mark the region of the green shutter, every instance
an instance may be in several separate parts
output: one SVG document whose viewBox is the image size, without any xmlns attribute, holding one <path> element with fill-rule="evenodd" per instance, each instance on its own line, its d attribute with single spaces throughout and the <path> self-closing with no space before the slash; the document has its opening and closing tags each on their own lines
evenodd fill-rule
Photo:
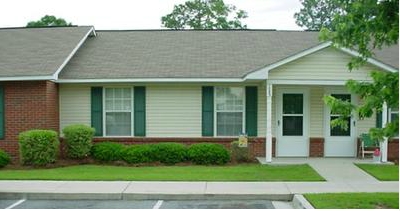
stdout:
<svg viewBox="0 0 400 211">
<path fill-rule="evenodd" d="M 211 86 L 204 86 L 206 87 L 202 87 L 202 136 L 213 136 L 214 134 L 214 88 Z"/>
<path fill-rule="evenodd" d="M 0 139 L 4 139 L 5 133 L 5 112 L 4 107 L 5 109 L 4 93 L 4 89 L 1 85 L 0 87 Z"/>
<path fill-rule="evenodd" d="M 257 103 L 258 105 L 257 99 L 258 101 L 257 87 L 255 86 L 247 86 L 245 91 L 246 97 L 246 124 L 246 132 L 248 136 L 257 136 Z"/>
<path fill-rule="evenodd" d="M 382 112 L 380 111 L 381 112 L 377 112 L 376 115 L 376 128 L 382 128 Z"/>
<path fill-rule="evenodd" d="M 137 136 L 145 136 L 146 134 L 146 108 L 145 103 L 146 105 L 145 96 L 145 87 L 135 87 L 134 90 L 134 135 Z"/>
<path fill-rule="evenodd" d="M 91 126 L 96 129 L 95 130 L 95 136 L 103 136 L 103 88 L 101 87 L 92 87 L 91 90 Z"/>
</svg>

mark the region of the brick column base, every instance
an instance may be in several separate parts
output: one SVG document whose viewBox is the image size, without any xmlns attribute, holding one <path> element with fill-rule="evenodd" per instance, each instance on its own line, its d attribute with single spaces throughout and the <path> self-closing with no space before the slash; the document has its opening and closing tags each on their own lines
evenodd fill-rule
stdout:
<svg viewBox="0 0 400 211">
<path fill-rule="evenodd" d="M 309 152 L 309 157 L 324 157 L 324 138 L 316 137 L 310 137 Z"/>
</svg>

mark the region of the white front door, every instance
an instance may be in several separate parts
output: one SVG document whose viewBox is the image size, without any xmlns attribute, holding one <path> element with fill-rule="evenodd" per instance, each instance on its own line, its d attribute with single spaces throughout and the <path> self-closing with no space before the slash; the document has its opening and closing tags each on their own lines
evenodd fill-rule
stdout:
<svg viewBox="0 0 400 211">
<path fill-rule="evenodd" d="M 349 126 L 347 130 L 342 129 L 339 127 L 331 127 L 331 120 L 338 118 L 339 115 L 332 113 L 329 106 L 325 105 L 325 119 L 324 117 L 325 127 L 325 157 L 354 157 L 356 154 L 356 142 L 355 131 L 356 119 L 353 117 L 349 117 L 347 120 Z M 338 99 L 339 99 L 351 102 L 354 102 L 355 98 L 351 94 L 334 92 L 336 93 L 328 93 Z"/>
<path fill-rule="evenodd" d="M 295 89 L 297 90 L 279 90 L 277 93 L 277 120 L 276 124 L 277 132 L 277 141 L 276 152 L 278 157 L 308 157 L 309 153 L 308 130 L 308 110 L 309 105 L 308 100 L 308 90 Z"/>
</svg>

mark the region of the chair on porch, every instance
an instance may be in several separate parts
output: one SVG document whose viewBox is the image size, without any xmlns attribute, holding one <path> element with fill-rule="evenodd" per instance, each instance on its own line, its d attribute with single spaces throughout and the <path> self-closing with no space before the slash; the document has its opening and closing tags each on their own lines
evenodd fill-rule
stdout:
<svg viewBox="0 0 400 211">
<path fill-rule="evenodd" d="M 377 147 L 379 146 L 377 141 L 371 139 L 369 135 L 370 134 L 361 134 L 360 137 L 360 142 L 361 140 L 359 152 L 362 158 L 364 159 L 366 153 L 367 154 L 373 154 L 376 148 Z"/>
</svg>

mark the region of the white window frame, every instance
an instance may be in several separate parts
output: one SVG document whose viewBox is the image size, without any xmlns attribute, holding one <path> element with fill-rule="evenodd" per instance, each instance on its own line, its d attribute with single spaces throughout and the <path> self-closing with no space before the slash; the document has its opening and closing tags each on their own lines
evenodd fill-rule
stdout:
<svg viewBox="0 0 400 211">
<path fill-rule="evenodd" d="M 124 87 L 103 87 L 103 103 L 103 128 L 104 132 L 103 135 L 105 137 L 130 137 L 134 136 L 134 92 L 134 88 L 132 87 L 122 86 Z M 129 112 L 126 110 L 106 110 L 106 89 L 126 89 L 126 88 L 130 89 L 131 99 L 130 101 L 131 105 L 131 110 L 129 111 L 131 114 L 131 133 L 129 136 L 123 135 L 107 135 L 106 118 L 107 111 L 108 112 Z"/>
<path fill-rule="evenodd" d="M 246 103 L 246 96 L 245 87 L 243 86 L 214 86 L 214 137 L 238 137 L 236 136 L 218 136 L 217 131 L 217 113 L 220 112 L 240 112 L 236 110 L 231 110 L 217 111 L 217 89 L 220 88 L 238 88 L 242 89 L 243 93 L 243 108 L 241 112 L 242 112 L 242 134 L 243 132 L 244 134 L 246 126 L 245 128 Z"/>
</svg>

